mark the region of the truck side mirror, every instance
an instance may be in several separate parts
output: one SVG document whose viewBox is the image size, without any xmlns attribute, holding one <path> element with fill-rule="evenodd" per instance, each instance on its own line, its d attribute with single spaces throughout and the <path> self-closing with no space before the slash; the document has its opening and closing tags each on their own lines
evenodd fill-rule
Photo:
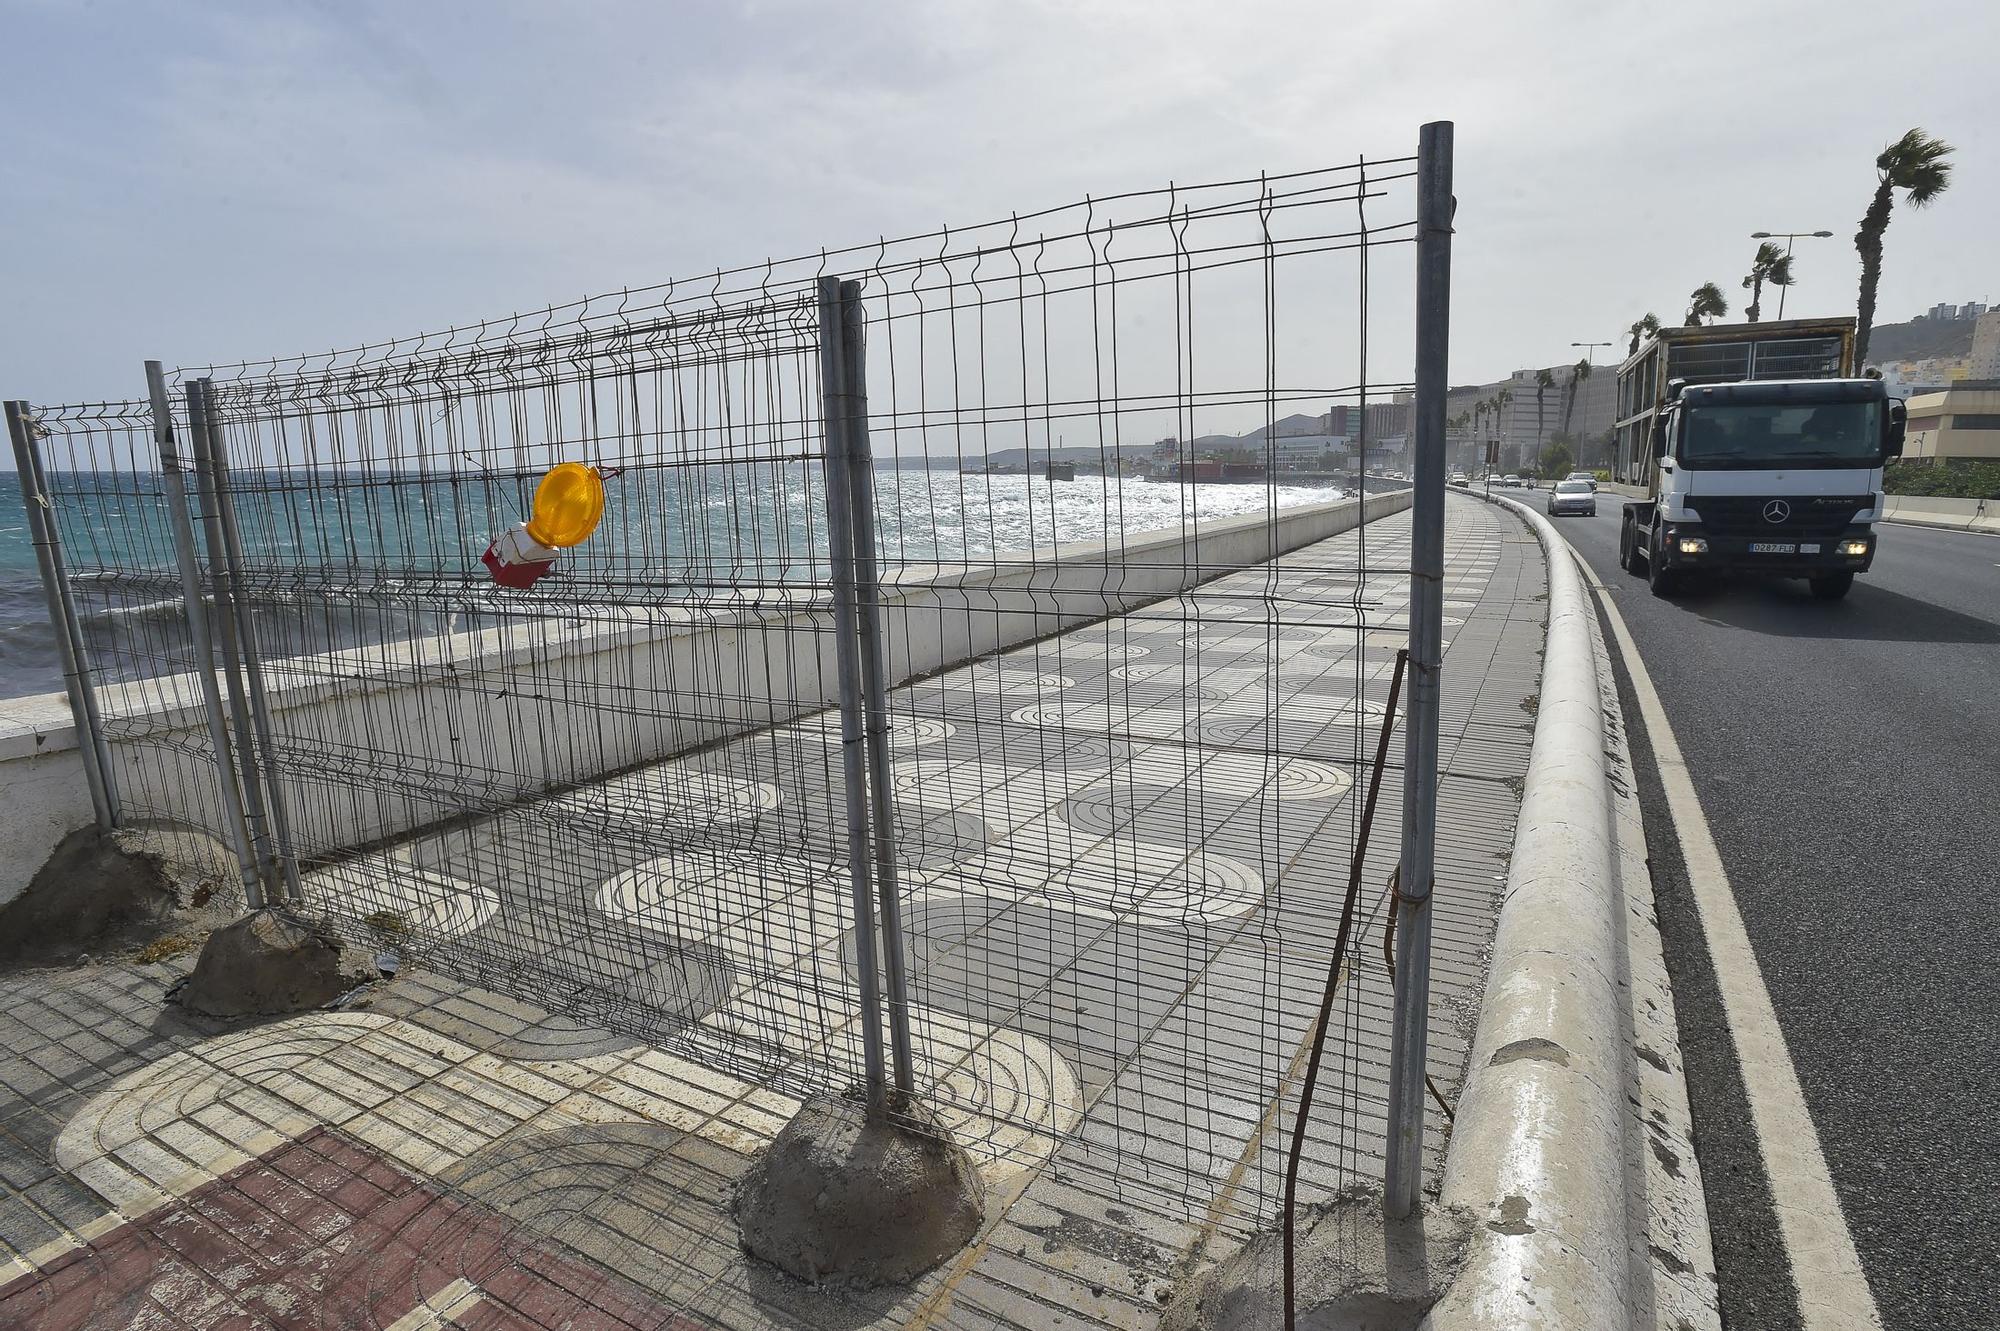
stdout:
<svg viewBox="0 0 2000 1331">
<path fill-rule="evenodd" d="M 1883 451 L 1884 460 L 1900 458 L 1903 452 L 1906 430 L 1907 415 L 1906 402 L 1901 399 L 1889 399 Z"/>
<path fill-rule="evenodd" d="M 1653 456 L 1657 459 L 1665 457 L 1667 450 L 1667 434 L 1665 417 L 1656 417 L 1653 423 L 1651 440 Z"/>
</svg>

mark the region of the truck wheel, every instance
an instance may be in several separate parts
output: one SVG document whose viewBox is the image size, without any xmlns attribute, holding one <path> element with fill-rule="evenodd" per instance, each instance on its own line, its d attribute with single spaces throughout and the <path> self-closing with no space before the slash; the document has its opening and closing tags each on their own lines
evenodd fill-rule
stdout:
<svg viewBox="0 0 2000 1331">
<path fill-rule="evenodd" d="M 1679 574 L 1668 569 L 1663 554 L 1664 541 L 1659 527 L 1655 524 L 1649 536 L 1649 549 L 1651 553 L 1646 561 L 1649 587 L 1654 597 L 1671 598 L 1680 590 L 1681 579 Z"/>
<path fill-rule="evenodd" d="M 1640 573 L 1642 560 L 1636 549 L 1636 525 L 1629 517 L 1621 521 L 1619 563 L 1626 572 L 1636 575 Z"/>
<path fill-rule="evenodd" d="M 1854 574 L 1851 570 L 1809 579 L 1809 584 L 1812 596 L 1816 599 L 1832 601 L 1843 598 L 1849 592 L 1854 580 Z"/>
</svg>

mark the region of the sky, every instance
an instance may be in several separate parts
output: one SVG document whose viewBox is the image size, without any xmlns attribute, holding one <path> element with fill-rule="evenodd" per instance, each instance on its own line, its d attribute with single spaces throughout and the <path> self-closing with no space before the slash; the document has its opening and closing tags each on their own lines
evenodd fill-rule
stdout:
<svg viewBox="0 0 2000 1331">
<path fill-rule="evenodd" d="M 1571 342 L 1612 340 L 1647 310 L 1677 322 L 1693 286 L 1714 279 L 1739 307 L 1755 230 L 1834 230 L 1836 239 L 1801 241 L 1787 315 L 1852 313 L 1858 269 L 1850 237 L 1873 189 L 1875 152 L 1916 125 L 1956 146 L 1953 188 L 1927 211 L 1898 208 L 1888 235 L 1880 321 L 1904 319 L 1937 302 L 2000 298 L 1999 5 L 1534 3 L 1214 3 L 1163 0 L 660 3 L 221 3 L 169 5 L 0 0 L 9 70 L 0 83 L 0 155 L 8 180 L 0 226 L 0 395 L 50 402 L 143 395 L 142 360 L 200 364 L 349 346 L 744 263 L 1134 189 L 1317 167 L 1409 152 L 1425 120 L 1457 123 L 1451 380 L 1464 384 L 1576 358 Z"/>
</svg>

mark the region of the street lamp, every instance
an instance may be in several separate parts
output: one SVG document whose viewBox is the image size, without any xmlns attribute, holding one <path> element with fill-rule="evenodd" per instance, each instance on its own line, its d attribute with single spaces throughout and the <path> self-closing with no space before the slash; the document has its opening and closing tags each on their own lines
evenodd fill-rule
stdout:
<svg viewBox="0 0 2000 1331">
<path fill-rule="evenodd" d="M 1751 238 L 1760 240 L 1783 238 L 1787 240 L 1785 256 L 1788 260 L 1791 256 L 1793 244 L 1797 238 L 1831 238 L 1835 234 L 1829 230 L 1820 230 L 1808 233 L 1776 233 L 1761 231 L 1751 233 Z M 1780 300 L 1779 321 L 1783 320 L 1785 298 L 1789 283 L 1780 286 Z"/>
</svg>

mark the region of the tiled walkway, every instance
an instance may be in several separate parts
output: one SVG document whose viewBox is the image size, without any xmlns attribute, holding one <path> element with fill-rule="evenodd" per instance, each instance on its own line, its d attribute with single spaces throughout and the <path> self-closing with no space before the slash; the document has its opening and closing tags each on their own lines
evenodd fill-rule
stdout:
<svg viewBox="0 0 2000 1331">
<path fill-rule="evenodd" d="M 443 945 L 360 1007 L 238 1028 L 198 1022 L 160 1000 L 177 967 L 110 964 L 0 978 L 0 1326 L 1149 1326 L 1191 1264 L 1269 1219 L 1394 649 L 1403 641 L 1406 578 L 1384 571 L 1361 576 L 1357 534 L 1287 556 L 1198 593 L 898 690 L 895 772 L 920 1078 L 981 1163 L 992 1193 L 988 1230 L 959 1258 L 904 1291 L 814 1292 L 742 1257 L 726 1207 L 731 1182 L 812 1085 L 838 1084 L 858 1065 L 832 745 L 818 717 L 327 871 L 315 886 L 351 914 L 385 911 Z M 1542 638 L 1542 555 L 1515 520 L 1470 499 L 1449 503 L 1446 651 L 1432 1070 L 1449 1094 L 1457 1083 L 1470 1032 L 1531 735 Z M 1390 771 L 1366 864 L 1363 913 L 1314 1120 L 1304 1182 L 1308 1196 L 1379 1171 L 1388 981 L 1381 964 L 1384 889 L 1400 826 L 1398 771 Z M 1372 524 L 1370 569 L 1406 563 L 1407 519 Z"/>
</svg>

